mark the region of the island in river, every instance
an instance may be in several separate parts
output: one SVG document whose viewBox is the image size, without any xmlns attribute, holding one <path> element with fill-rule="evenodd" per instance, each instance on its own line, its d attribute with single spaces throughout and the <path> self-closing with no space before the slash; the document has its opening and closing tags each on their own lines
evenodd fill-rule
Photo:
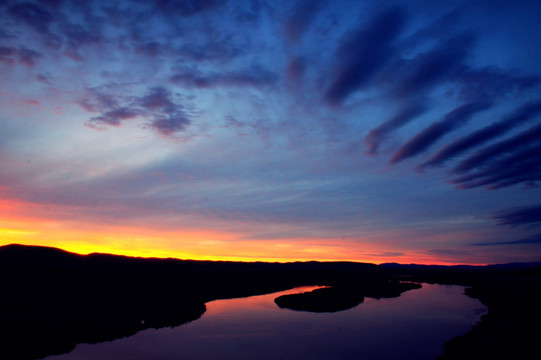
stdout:
<svg viewBox="0 0 541 360">
<path fill-rule="evenodd" d="M 478 298 L 488 307 L 489 312 L 469 333 L 449 341 L 443 350 L 441 359 L 493 358 L 497 355 L 509 354 L 509 358 L 541 358 L 537 342 L 539 338 L 541 264 L 519 264 L 477 267 L 461 266 L 432 266 L 385 264 L 381 265 L 347 262 L 262 263 L 191 261 L 172 259 L 147 259 L 101 254 L 79 255 L 53 248 L 17 245 L 0 246 L 0 274 L 2 281 L 2 295 L 0 299 L 0 330 L 3 334 L 0 359 L 37 359 L 50 355 L 70 352 L 78 343 L 95 343 L 132 335 L 144 329 L 177 326 L 199 318 L 205 311 L 205 303 L 214 300 L 269 293 L 305 285 L 317 285 L 327 287 L 300 298 L 276 299 L 277 305 L 308 311 L 340 311 L 361 303 L 364 297 L 380 297 L 399 296 L 401 292 L 418 287 L 421 282 L 468 285 L 467 295 Z"/>
</svg>

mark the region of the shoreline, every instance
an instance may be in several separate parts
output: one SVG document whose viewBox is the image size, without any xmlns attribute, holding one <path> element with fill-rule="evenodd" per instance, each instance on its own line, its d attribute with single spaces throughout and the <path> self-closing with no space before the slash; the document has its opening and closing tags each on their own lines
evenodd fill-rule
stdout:
<svg viewBox="0 0 541 360">
<path fill-rule="evenodd" d="M 467 286 L 466 295 L 480 300 L 489 310 L 469 332 L 446 342 L 440 360 L 497 358 L 504 353 L 510 358 L 535 359 L 541 358 L 540 350 L 536 348 L 540 336 L 541 312 L 539 308 L 541 283 L 541 265 L 480 267 L 456 267 L 390 264 L 380 265 L 357 263 L 246 263 L 129 258 L 105 254 L 79 255 L 52 248 L 13 245 L 0 247 L 0 272 L 3 294 L 0 298 L 0 330 L 5 336 L 5 345 L 0 350 L 0 357 L 15 360 L 31 360 L 71 351 L 77 343 L 95 343 L 128 336 L 149 328 L 174 327 L 199 318 L 205 311 L 207 301 L 266 294 L 308 285 L 335 287 L 335 290 L 319 290 L 319 294 L 333 294 L 346 301 L 325 300 L 315 308 L 320 311 L 340 311 L 360 303 L 364 297 L 396 297 L 414 285 L 402 286 L 400 282 L 445 284 Z"/>
</svg>

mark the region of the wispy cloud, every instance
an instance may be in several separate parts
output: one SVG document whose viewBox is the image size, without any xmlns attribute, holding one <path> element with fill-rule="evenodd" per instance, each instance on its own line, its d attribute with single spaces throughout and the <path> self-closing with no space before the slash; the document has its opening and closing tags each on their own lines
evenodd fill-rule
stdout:
<svg viewBox="0 0 541 360">
<path fill-rule="evenodd" d="M 443 120 L 439 122 L 435 122 L 429 126 L 412 138 L 398 150 L 397 150 L 389 162 L 396 163 L 405 159 L 416 155 L 428 149 L 428 147 L 445 135 L 458 127 L 464 125 L 472 117 L 477 113 L 489 109 L 493 104 L 486 102 L 474 102 L 459 107 L 446 114 Z"/>
<path fill-rule="evenodd" d="M 493 242 L 489 242 L 473 243 L 470 245 L 474 246 L 478 246 L 482 247 L 487 246 L 497 246 L 512 245 L 514 246 L 537 245 L 541 244 L 541 234 L 537 234 L 531 237 L 514 240 L 507 241 Z"/>
<path fill-rule="evenodd" d="M 148 89 L 146 95 L 139 97 L 125 97 L 116 95 L 112 95 L 96 89 L 91 89 L 92 97 L 81 101 L 80 105 L 85 109 L 92 112 L 98 112 L 102 113 L 89 119 L 88 126 L 99 129 L 99 125 L 121 126 L 125 121 L 140 118 L 147 121 L 147 125 L 164 135 L 170 135 L 183 131 L 187 126 L 191 124 L 191 119 L 185 109 L 184 105 L 175 101 L 171 92 L 163 87 L 153 87 Z"/>
<path fill-rule="evenodd" d="M 433 49 L 427 52 L 420 54 L 413 59 L 408 61 L 404 61 L 404 65 L 400 69 L 405 75 L 403 79 L 395 89 L 398 97 L 408 96 L 431 90 L 436 86 L 440 85 L 456 72 L 460 70 L 473 47 L 475 38 L 473 34 L 466 33 L 457 35 L 449 40 L 443 42 Z"/>
<path fill-rule="evenodd" d="M 527 206 L 508 209 L 492 215 L 492 219 L 499 225 L 508 225 L 512 226 L 527 225 L 541 225 L 541 204 L 537 204 L 535 205 Z"/>
<path fill-rule="evenodd" d="M 338 105 L 353 93 L 368 83 L 392 58 L 395 54 L 394 43 L 402 30 L 407 17 L 400 8 L 392 8 L 375 17 L 368 26 L 360 28 L 344 37 L 335 54 L 337 60 L 330 84 L 325 93 L 325 98 L 330 104 Z"/>
<path fill-rule="evenodd" d="M 286 34 L 290 40 L 299 41 L 307 30 L 322 7 L 323 3 L 321 0 L 303 0 L 298 3 L 290 17 L 286 20 L 285 24 Z"/>
<path fill-rule="evenodd" d="M 170 79 L 173 83 L 187 87 L 210 88 L 218 86 L 259 86 L 273 84 L 278 80 L 277 74 L 260 66 L 254 65 L 253 66 L 236 71 L 221 73 L 203 73 L 193 69 L 186 69 L 170 77 Z"/>
<path fill-rule="evenodd" d="M 392 132 L 397 130 L 401 127 L 412 121 L 417 117 L 423 114 L 427 110 L 426 106 L 420 105 L 422 104 L 413 103 L 400 111 L 399 113 L 389 120 L 383 123 L 377 127 L 371 130 L 365 138 L 365 142 L 368 147 L 367 154 L 372 155 L 376 154 L 381 144 Z"/>
<path fill-rule="evenodd" d="M 536 102 L 526 104 L 517 109 L 500 121 L 483 128 L 474 132 L 469 135 L 462 137 L 443 147 L 427 161 L 421 165 L 423 167 L 435 166 L 443 164 L 446 161 L 474 147 L 480 146 L 489 141 L 508 132 L 512 129 L 519 126 L 537 116 L 541 111 L 541 100 Z"/>
<path fill-rule="evenodd" d="M 498 158 L 537 143 L 541 142 L 541 123 L 507 139 L 488 146 L 479 150 L 462 161 L 452 170 L 456 173 L 463 173 L 472 170 Z"/>
</svg>

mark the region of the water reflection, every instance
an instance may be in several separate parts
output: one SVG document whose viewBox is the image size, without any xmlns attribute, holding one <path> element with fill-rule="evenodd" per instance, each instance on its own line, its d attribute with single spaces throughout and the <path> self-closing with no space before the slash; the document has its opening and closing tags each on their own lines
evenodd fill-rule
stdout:
<svg viewBox="0 0 541 360">
<path fill-rule="evenodd" d="M 175 359 L 338 359 L 434 359 L 442 352 L 444 342 L 455 336 L 466 332 L 474 325 L 485 310 L 479 302 L 463 295 L 464 287 L 423 284 L 423 289 L 409 291 L 396 298 L 378 300 L 366 298 L 364 303 L 350 310 L 334 313 L 317 313 L 299 312 L 278 308 L 273 301 L 279 295 L 310 290 L 305 288 L 291 290 L 273 294 L 226 300 L 220 300 L 207 303 L 207 311 L 199 320 L 174 328 L 143 331 L 131 337 L 94 345 L 80 344 L 70 354 L 46 357 L 47 360 L 150 359 L 164 360 Z"/>
</svg>

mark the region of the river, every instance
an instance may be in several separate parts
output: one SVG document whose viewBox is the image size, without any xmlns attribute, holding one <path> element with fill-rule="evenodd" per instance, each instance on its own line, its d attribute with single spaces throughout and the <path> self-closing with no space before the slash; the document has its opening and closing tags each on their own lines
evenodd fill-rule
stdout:
<svg viewBox="0 0 541 360">
<path fill-rule="evenodd" d="M 282 292 L 252 297 L 213 301 L 206 304 L 207 310 L 199 320 L 173 328 L 151 329 L 140 332 L 133 336 L 97 344 L 80 344 L 69 354 L 45 357 L 49 360 L 96 360 L 119 359 L 125 360 L 232 359 L 281 359 L 366 359 L 371 360 L 386 359 L 434 359 L 443 352 L 443 344 L 453 337 L 467 332 L 487 310 L 480 302 L 464 295 L 464 287 L 458 286 L 423 284 L 422 289 L 407 291 L 397 298 L 379 299 L 365 298 L 363 303 L 349 310 L 333 313 L 317 313 L 301 312 L 278 308 L 273 299 L 284 294 L 306 291 L 314 288 L 298 288 Z"/>
</svg>

